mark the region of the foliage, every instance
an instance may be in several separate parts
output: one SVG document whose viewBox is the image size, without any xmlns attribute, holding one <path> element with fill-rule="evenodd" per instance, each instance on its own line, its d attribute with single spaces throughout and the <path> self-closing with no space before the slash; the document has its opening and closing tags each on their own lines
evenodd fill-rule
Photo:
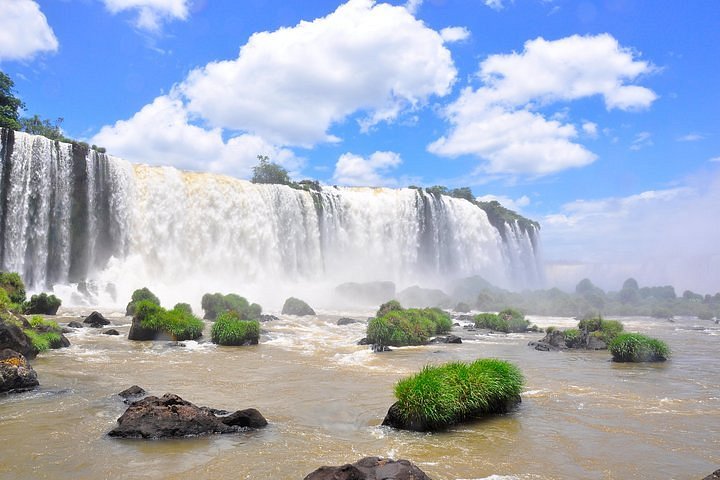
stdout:
<svg viewBox="0 0 720 480">
<path fill-rule="evenodd" d="M 291 183 L 287 170 L 279 165 L 270 161 L 268 156 L 258 155 L 259 164 L 253 167 L 252 183 L 265 184 L 275 184 L 290 185 Z"/>
<path fill-rule="evenodd" d="M 140 300 L 134 304 L 134 319 L 139 320 L 141 328 L 157 331 L 163 331 L 172 334 L 177 341 L 197 339 L 201 336 L 204 325 L 202 321 L 190 313 L 181 306 L 171 310 L 167 310 L 151 300 Z"/>
<path fill-rule="evenodd" d="M 505 234 L 505 225 L 516 222 L 522 231 L 526 232 L 531 231 L 538 230 L 540 227 L 539 223 L 522 216 L 515 212 L 502 206 L 498 201 L 493 200 L 488 202 L 478 201 L 474 202 L 477 206 L 484 210 L 488 217 L 489 222 L 503 235 Z"/>
<path fill-rule="evenodd" d="M 53 124 L 49 119 L 43 119 L 36 114 L 31 117 L 26 117 L 19 120 L 21 130 L 27 133 L 35 135 L 41 135 L 52 140 L 70 142 L 71 140 L 66 138 L 63 134 L 61 127 L 61 123 L 65 120 L 61 117 L 55 120 Z"/>
<path fill-rule="evenodd" d="M 481 359 L 469 364 L 461 362 L 453 362 L 438 366 L 427 366 L 418 374 L 401 380 L 396 384 L 394 392 L 400 414 L 406 422 L 426 425 L 433 429 L 441 428 L 472 416 L 505 411 L 508 404 L 518 397 L 522 390 L 523 376 L 519 369 L 511 363 L 495 359 Z"/>
<path fill-rule="evenodd" d="M 252 320 L 259 319 L 262 312 L 262 307 L 255 303 L 251 304 L 243 297 L 233 293 L 225 295 L 218 293 L 211 294 L 207 293 L 202 297 L 201 306 L 205 312 L 204 319 L 214 320 L 222 313 L 228 311 L 233 311 L 237 313 L 240 319 L 247 320 Z"/>
<path fill-rule="evenodd" d="M 581 334 L 580 330 L 576 328 L 570 328 L 572 329 L 567 329 L 563 331 L 563 333 L 565 340 L 567 344 L 571 344 L 580 340 Z"/>
<path fill-rule="evenodd" d="M 0 310 L 6 310 L 10 308 L 12 304 L 12 303 L 7 292 L 7 291 L 2 288 L 0 288 Z"/>
<path fill-rule="evenodd" d="M 474 317 L 476 328 L 484 328 L 505 333 L 518 332 L 523 332 L 527 331 L 530 324 L 524 317 L 522 313 L 514 309 L 508 308 L 496 314 L 488 313 L 483 313 L 479 314 Z"/>
<path fill-rule="evenodd" d="M 642 362 L 665 361 L 670 355 L 670 350 L 668 346 L 665 342 L 637 333 L 622 333 L 609 343 L 609 350 L 613 357 L 613 361 L 620 362 Z"/>
<path fill-rule="evenodd" d="M 35 315 L 30 318 L 29 322 L 32 327 L 37 330 L 52 331 L 59 333 L 61 333 L 62 329 L 56 321 L 45 319 L 41 316 Z"/>
<path fill-rule="evenodd" d="M 593 333 L 607 344 L 609 342 L 625 329 L 622 323 L 616 320 L 606 320 L 599 316 L 582 319 L 578 324 L 578 329 L 589 333 Z"/>
<path fill-rule="evenodd" d="M 175 310 L 180 310 L 192 315 L 193 313 L 191 305 L 187 303 L 178 303 L 172 308 Z"/>
<path fill-rule="evenodd" d="M 372 319 L 369 323 L 367 329 L 367 338 L 370 343 L 385 346 L 397 346 L 420 345 L 425 344 L 430 336 L 446 333 L 451 330 L 452 324 L 450 316 L 438 309 L 427 308 L 425 309 L 412 309 L 390 310 L 385 315 Z"/>
<path fill-rule="evenodd" d="M 128 304 L 126 308 L 126 315 L 131 316 L 135 314 L 136 304 L 142 301 L 149 301 L 159 306 L 160 305 L 160 301 L 158 297 L 150 291 L 147 287 L 143 287 L 143 288 L 135 290 L 131 296 L 131 300 Z"/>
<path fill-rule="evenodd" d="M 21 304 L 25 302 L 26 298 L 25 286 L 23 281 L 19 274 L 15 272 L 0 272 L 0 288 L 3 288 L 7 293 L 12 303 Z"/>
<path fill-rule="evenodd" d="M 39 332 L 32 329 L 24 329 L 23 331 L 33 347 L 37 352 L 41 353 L 57 346 L 61 340 L 60 334 L 56 332 Z"/>
<path fill-rule="evenodd" d="M 381 317 L 391 311 L 398 310 L 404 310 L 400 303 L 396 300 L 391 300 L 386 302 L 381 305 L 376 313 L 376 317 Z"/>
<path fill-rule="evenodd" d="M 42 314 L 55 315 L 58 309 L 61 305 L 62 301 L 54 295 L 47 295 L 45 292 L 32 296 L 30 300 L 24 304 L 23 309 L 25 314 Z"/>
<path fill-rule="evenodd" d="M 222 345 L 234 346 L 248 344 L 257 344 L 260 332 L 260 326 L 258 320 L 241 320 L 236 311 L 227 311 L 220 314 L 213 325 L 211 331 L 211 338 L 214 343 Z"/>
<path fill-rule="evenodd" d="M 15 130 L 19 130 L 20 126 L 18 119 L 20 109 L 24 108 L 24 104 L 20 99 L 16 97 L 13 91 L 14 87 L 14 82 L 8 75 L 0 70 L 0 127 L 9 128 Z"/>
</svg>

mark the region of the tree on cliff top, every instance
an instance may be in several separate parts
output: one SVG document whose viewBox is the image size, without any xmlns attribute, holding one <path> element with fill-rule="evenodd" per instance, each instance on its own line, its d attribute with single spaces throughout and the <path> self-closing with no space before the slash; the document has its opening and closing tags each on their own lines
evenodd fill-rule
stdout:
<svg viewBox="0 0 720 480">
<path fill-rule="evenodd" d="M 275 163 L 269 161 L 269 156 L 258 155 L 259 164 L 253 168 L 253 176 L 251 180 L 253 183 L 290 185 L 291 183 L 287 170 L 281 166 Z"/>
<path fill-rule="evenodd" d="M 23 102 L 15 96 L 13 91 L 14 83 L 11 78 L 0 70 L 0 127 L 4 127 L 16 130 L 20 130 L 20 125 L 18 121 L 18 110 L 24 107 Z"/>
</svg>

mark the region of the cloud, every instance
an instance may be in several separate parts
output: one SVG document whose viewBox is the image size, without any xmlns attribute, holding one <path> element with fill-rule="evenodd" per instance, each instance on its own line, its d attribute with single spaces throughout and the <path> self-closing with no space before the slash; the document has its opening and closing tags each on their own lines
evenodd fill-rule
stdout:
<svg viewBox="0 0 720 480">
<path fill-rule="evenodd" d="M 164 21 L 176 20 L 186 20 L 188 17 L 190 4 L 191 0 L 102 0 L 106 7 L 111 13 L 116 14 L 123 11 L 137 11 L 137 16 L 134 22 L 136 27 L 142 30 L 153 32 L 159 31 Z"/>
<path fill-rule="evenodd" d="M 504 0 L 483 0 L 483 3 L 487 6 L 497 11 L 498 11 L 504 8 L 503 1 Z"/>
<path fill-rule="evenodd" d="M 705 139 L 705 137 L 703 134 L 695 133 L 690 133 L 688 134 L 687 134 L 677 138 L 677 141 L 684 142 L 692 142 L 699 141 Z"/>
<path fill-rule="evenodd" d="M 595 139 L 598 135 L 598 126 L 596 123 L 592 122 L 583 122 L 582 127 L 583 131 L 589 136 Z"/>
<path fill-rule="evenodd" d="M 440 34 L 413 17 L 405 7 L 375 3 L 371 0 L 351 0 L 325 17 L 274 31 L 255 33 L 241 49 L 237 59 L 214 62 L 193 71 L 179 87 L 191 112 L 207 120 L 211 126 L 253 133 L 280 144 L 310 146 L 320 142 L 339 141 L 328 129 L 354 114 L 361 113 L 360 125 L 365 130 L 381 122 L 392 122 L 402 111 L 419 107 L 432 95 L 442 96 L 449 93 L 457 72 Z"/>
<path fill-rule="evenodd" d="M 573 140 L 579 135 L 574 125 L 545 117 L 539 110 L 556 102 L 568 102 L 597 95 L 603 98 L 607 109 L 634 110 L 649 107 L 657 97 L 653 90 L 627 83 L 653 71 L 654 67 L 647 62 L 636 60 L 635 52 L 623 47 L 609 34 L 593 36 L 573 36 L 550 42 L 542 38 L 526 42 L 523 52 L 504 55 L 492 55 L 480 64 L 478 75 L 484 85 L 477 89 L 465 88 L 457 100 L 445 109 L 444 114 L 452 126 L 450 132 L 429 145 L 428 150 L 438 155 L 453 156 L 472 154 L 486 161 L 482 168 L 489 173 L 544 175 L 591 164 L 597 156 Z M 592 122 L 586 122 L 585 133 Z"/>
<path fill-rule="evenodd" d="M 549 279 L 570 287 L 586 276 L 606 288 L 618 289 L 626 278 L 632 276 L 645 285 L 660 285 L 671 284 L 679 288 L 706 292 L 717 291 L 720 284 L 720 253 L 717 249 L 716 239 L 720 236 L 720 225 L 707 216 L 720 205 L 720 170 L 715 169 L 680 181 L 678 187 L 661 190 L 651 190 L 625 197 L 613 197 L 594 200 L 578 200 L 564 205 L 560 211 L 548 215 L 541 221 L 544 253 L 550 264 Z"/>
<path fill-rule="evenodd" d="M 43 52 L 53 52 L 57 51 L 59 44 L 57 39 L 45 16 L 36 2 L 31 0 L 3 0 L 2 11 L 0 15 L 0 60 L 24 60 L 33 58 L 37 54 Z"/>
<path fill-rule="evenodd" d="M 715 157 L 711 158 L 708 160 L 711 162 L 720 162 L 720 156 Z"/>
<path fill-rule="evenodd" d="M 445 43 L 450 43 L 463 41 L 470 37 L 470 32 L 467 28 L 463 27 L 447 27 L 440 30 L 440 35 Z"/>
<path fill-rule="evenodd" d="M 405 5 L 405 7 L 411 14 L 415 15 L 422 4 L 424 0 L 408 0 Z"/>
<path fill-rule="evenodd" d="M 106 147 L 110 153 L 134 163 L 144 163 L 152 165 L 171 165 L 181 169 L 207 171 L 229 174 L 240 177 L 249 177 L 252 166 L 257 165 L 257 155 L 267 155 L 274 161 L 291 170 L 297 170 L 303 163 L 291 151 L 277 147 L 256 135 L 244 134 L 236 136 L 224 142 L 221 129 L 204 129 L 191 123 L 191 119 L 181 100 L 172 94 L 158 97 L 128 120 L 117 121 L 113 126 L 105 126 L 91 139 L 91 143 Z"/>
<path fill-rule="evenodd" d="M 637 151 L 647 147 L 655 145 L 651 138 L 652 134 L 649 132 L 644 131 L 636 134 L 630 146 L 630 150 Z"/>
<path fill-rule="evenodd" d="M 383 176 L 383 175 L 399 166 L 402 162 L 400 155 L 394 152 L 384 151 L 379 151 L 372 154 L 367 159 L 351 153 L 346 153 L 340 156 L 336 164 L 333 180 L 339 185 L 354 186 L 397 186 L 399 181 Z"/>
<path fill-rule="evenodd" d="M 530 198 L 526 194 L 516 199 L 501 195 L 499 196 L 488 194 L 476 198 L 477 201 L 485 202 L 494 201 L 498 201 L 503 207 L 507 208 L 516 212 L 521 212 L 524 207 L 528 206 L 531 202 Z"/>
</svg>

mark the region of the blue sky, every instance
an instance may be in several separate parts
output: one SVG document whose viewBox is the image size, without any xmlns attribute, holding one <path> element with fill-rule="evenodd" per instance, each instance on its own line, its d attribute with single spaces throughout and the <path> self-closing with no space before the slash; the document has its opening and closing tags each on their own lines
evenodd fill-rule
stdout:
<svg viewBox="0 0 720 480">
<path fill-rule="evenodd" d="M 720 291 L 720 230 L 715 219 L 720 208 L 720 59 L 715 50 L 720 41 L 720 2 L 709 0 L 686 2 L 623 0 L 424 0 L 374 2 L 367 0 L 301 2 L 246 0 L 0 0 L 5 13 L 0 21 L 0 68 L 12 77 L 29 113 L 63 120 L 65 134 L 107 147 L 109 152 L 131 161 L 248 177 L 257 154 L 265 154 L 288 168 L 296 178 L 314 177 L 327 184 L 388 186 L 425 185 L 470 186 L 478 197 L 494 199 L 540 222 L 549 282 L 569 286 L 587 274 L 604 288 L 616 288 L 631 274 L 643 284 L 669 283 L 705 292 Z"/>
</svg>

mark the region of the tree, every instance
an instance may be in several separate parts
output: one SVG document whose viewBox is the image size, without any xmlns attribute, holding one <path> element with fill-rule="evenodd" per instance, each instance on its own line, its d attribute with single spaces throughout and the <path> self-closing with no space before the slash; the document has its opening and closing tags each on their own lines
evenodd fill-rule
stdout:
<svg viewBox="0 0 720 480">
<path fill-rule="evenodd" d="M 621 291 L 619 293 L 619 298 L 622 303 L 634 303 L 638 301 L 639 297 L 639 286 L 637 282 L 634 278 L 628 278 L 623 284 Z"/>
<path fill-rule="evenodd" d="M 21 130 L 27 133 L 35 135 L 41 135 L 53 140 L 65 140 L 65 139 L 60 126 L 64 119 L 61 117 L 55 121 L 54 126 L 48 119 L 43 119 L 36 114 L 28 118 L 21 118 L 19 122 Z"/>
<path fill-rule="evenodd" d="M 287 170 L 279 165 L 270 161 L 268 156 L 258 155 L 259 164 L 253 168 L 252 183 L 269 184 L 275 184 L 290 185 L 291 183 Z"/>
<path fill-rule="evenodd" d="M 24 104 L 19 98 L 15 97 L 13 90 L 14 86 L 12 79 L 0 70 L 0 127 L 4 127 L 16 130 L 20 130 L 20 125 L 18 121 L 19 109 L 24 108 Z"/>
</svg>

